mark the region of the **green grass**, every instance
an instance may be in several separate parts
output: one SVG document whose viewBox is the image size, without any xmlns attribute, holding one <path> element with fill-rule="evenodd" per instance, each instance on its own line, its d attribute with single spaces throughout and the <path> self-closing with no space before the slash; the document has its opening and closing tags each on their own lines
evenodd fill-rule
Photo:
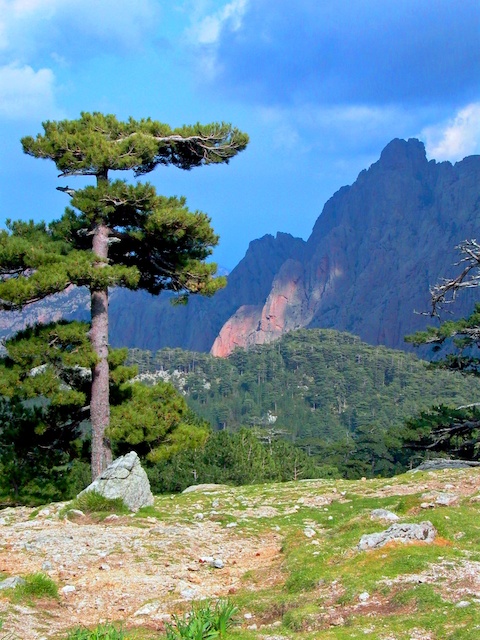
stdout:
<svg viewBox="0 0 480 640">
<path fill-rule="evenodd" d="M 22 602 L 28 602 L 35 600 L 47 598 L 58 599 L 58 586 L 52 579 L 45 574 L 40 572 L 24 576 L 25 582 L 16 586 L 12 589 L 7 590 L 11 601 L 15 603 Z"/>
<path fill-rule="evenodd" d="M 104 625 L 99 625 L 92 629 L 82 628 L 84 627 L 77 628 L 69 633 L 66 640 L 124 640 L 126 637 L 122 627 L 119 627 L 112 624 L 106 624 Z"/>
<path fill-rule="evenodd" d="M 112 514 L 116 514 L 125 515 L 130 513 L 130 511 L 121 498 L 110 499 L 103 496 L 95 491 L 88 491 L 70 502 L 68 506 L 64 509 L 65 513 L 72 509 L 76 509 L 81 511 L 87 515 L 92 515 L 100 517 Z"/>
</svg>

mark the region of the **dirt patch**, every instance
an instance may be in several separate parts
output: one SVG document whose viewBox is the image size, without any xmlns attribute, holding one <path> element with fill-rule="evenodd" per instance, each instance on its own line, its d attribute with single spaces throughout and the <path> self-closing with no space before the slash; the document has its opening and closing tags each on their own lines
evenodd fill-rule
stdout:
<svg viewBox="0 0 480 640">
<path fill-rule="evenodd" d="M 128 626 L 145 625 L 162 628 L 165 620 L 191 599 L 222 597 L 236 591 L 242 585 L 242 578 L 246 572 L 263 571 L 274 584 L 281 576 L 275 568 L 279 564 L 280 540 L 274 532 L 259 536 L 251 536 L 210 521 L 181 525 L 164 524 L 152 519 L 126 523 L 124 518 L 104 525 L 56 518 L 29 518 L 30 513 L 23 509 L 15 514 L 15 522 L 1 528 L 0 571 L 10 575 L 25 575 L 43 571 L 60 586 L 60 601 L 46 600 L 39 606 L 13 605 L 5 598 L 0 598 L 0 615 L 5 621 L 4 630 L 13 632 L 23 640 L 34 640 L 59 633 L 76 625 L 90 626 L 100 622 L 122 620 Z M 218 569 L 212 566 L 211 558 L 220 560 Z M 255 590 L 255 581 L 248 587 Z"/>
</svg>

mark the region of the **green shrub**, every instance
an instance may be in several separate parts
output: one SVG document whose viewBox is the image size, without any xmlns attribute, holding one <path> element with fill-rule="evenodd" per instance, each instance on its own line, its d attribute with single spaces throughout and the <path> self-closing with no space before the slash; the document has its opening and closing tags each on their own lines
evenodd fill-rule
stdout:
<svg viewBox="0 0 480 640">
<path fill-rule="evenodd" d="M 192 612 L 182 617 L 174 616 L 175 625 L 167 625 L 167 640 L 210 640 L 214 638 L 225 638 L 227 631 L 233 624 L 233 616 L 237 613 L 237 608 L 227 600 L 219 600 L 212 609 L 211 603 L 200 604 L 193 608 Z"/>
<path fill-rule="evenodd" d="M 115 498 L 113 499 L 107 498 L 95 491 L 87 491 L 71 502 L 69 506 L 70 509 L 78 509 L 87 514 L 117 513 L 124 514 L 129 513 L 129 510 L 121 498 Z"/>
<path fill-rule="evenodd" d="M 122 627 L 118 628 L 111 624 L 106 624 L 104 625 L 99 625 L 92 630 L 80 627 L 69 633 L 66 640 L 124 640 L 125 636 Z"/>
</svg>

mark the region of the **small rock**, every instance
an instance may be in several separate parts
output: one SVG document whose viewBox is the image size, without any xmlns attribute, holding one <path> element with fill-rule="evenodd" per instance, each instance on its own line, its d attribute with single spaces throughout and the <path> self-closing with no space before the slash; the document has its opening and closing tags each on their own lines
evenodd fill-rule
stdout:
<svg viewBox="0 0 480 640">
<path fill-rule="evenodd" d="M 226 528 L 233 528 L 238 526 L 238 523 L 236 522 L 231 522 L 226 525 Z"/>
<path fill-rule="evenodd" d="M 51 563 L 52 562 L 46 561 L 42 563 L 42 570 L 47 571 L 51 570 L 53 567 Z"/>
<path fill-rule="evenodd" d="M 371 519 L 377 519 L 389 521 L 398 521 L 399 517 L 391 511 L 384 509 L 373 509 L 370 515 Z"/>
<path fill-rule="evenodd" d="M 195 520 L 203 520 L 204 518 L 204 514 L 200 512 L 195 514 L 194 517 Z"/>
<path fill-rule="evenodd" d="M 442 506 L 450 506 L 458 502 L 458 496 L 453 494 L 445 493 L 441 493 L 436 497 L 435 501 L 437 505 Z"/>
<path fill-rule="evenodd" d="M 223 560 L 219 558 L 215 558 L 211 564 L 214 568 L 221 569 L 225 567 Z"/>
<path fill-rule="evenodd" d="M 316 533 L 312 528 L 308 527 L 306 528 L 305 528 L 303 532 L 306 537 L 309 538 L 313 538 L 316 534 Z"/>
<path fill-rule="evenodd" d="M 367 592 L 362 592 L 358 597 L 360 601 L 360 602 L 364 603 L 368 601 L 370 597 L 369 593 Z"/>
<path fill-rule="evenodd" d="M 253 614 L 249 613 L 245 613 L 244 616 L 245 619 L 251 619 L 253 618 Z"/>
<path fill-rule="evenodd" d="M 108 564 L 104 563 L 99 566 L 99 570 L 104 571 L 108 571 L 110 570 L 110 566 Z"/>
<path fill-rule="evenodd" d="M 462 601 L 461 601 L 456 604 L 456 608 L 465 608 L 471 605 L 472 604 L 468 601 L 464 601 L 466 600 Z"/>
<path fill-rule="evenodd" d="M 44 517 L 49 516 L 51 512 L 50 511 L 48 508 L 44 508 L 38 512 L 37 517 Z"/>
<path fill-rule="evenodd" d="M 421 508 L 424 509 L 428 509 L 433 508 L 436 506 L 432 503 L 422 502 L 420 505 Z"/>
<path fill-rule="evenodd" d="M 0 520 L 0 525 L 5 525 L 7 524 L 7 520 L 5 518 L 1 517 Z"/>
<path fill-rule="evenodd" d="M 7 578 L 0 582 L 0 590 L 14 588 L 19 585 L 21 585 L 25 584 L 25 580 L 22 578 L 18 576 L 15 576 Z"/>
<path fill-rule="evenodd" d="M 66 595 L 70 593 L 72 593 L 76 591 L 76 587 L 72 585 L 65 585 L 61 590 L 62 593 Z"/>
<path fill-rule="evenodd" d="M 104 521 L 105 522 L 111 522 L 119 519 L 120 517 L 119 515 L 115 514 L 111 514 L 105 518 Z"/>
<path fill-rule="evenodd" d="M 80 518 L 85 517 L 85 516 L 84 512 L 78 509 L 69 509 L 67 513 L 67 517 L 72 518 L 70 517 L 76 518 Z"/>
<path fill-rule="evenodd" d="M 134 617 L 143 616 L 147 616 L 157 612 L 160 606 L 160 602 L 158 601 L 153 601 L 155 602 L 148 603 L 143 606 L 139 609 L 133 614 Z"/>
<path fill-rule="evenodd" d="M 193 587 L 187 582 L 181 579 L 176 586 L 175 591 L 180 594 L 180 596 L 187 600 L 194 600 L 199 598 L 199 593 L 197 589 Z"/>
<path fill-rule="evenodd" d="M 214 562 L 214 558 L 211 556 L 203 556 L 199 558 L 199 562 L 202 563 L 206 563 L 211 564 Z"/>
<path fill-rule="evenodd" d="M 247 628 L 249 630 L 256 630 L 258 629 L 257 624 L 253 623 L 255 624 L 248 625 Z"/>
</svg>

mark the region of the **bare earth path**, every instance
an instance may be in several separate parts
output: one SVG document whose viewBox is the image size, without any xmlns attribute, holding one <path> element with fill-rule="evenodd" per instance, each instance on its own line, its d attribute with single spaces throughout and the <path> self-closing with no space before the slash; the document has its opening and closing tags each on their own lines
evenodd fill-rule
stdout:
<svg viewBox="0 0 480 640">
<path fill-rule="evenodd" d="M 196 599 L 226 596 L 242 586 L 242 576 L 248 571 L 277 564 L 280 543 L 279 536 L 273 532 L 261 535 L 248 535 L 206 518 L 197 508 L 190 523 L 166 523 L 152 517 L 143 518 L 115 517 L 103 523 L 94 523 L 85 518 L 69 519 L 58 515 L 62 504 L 47 507 L 38 512 L 27 508 L 7 509 L 2 512 L 0 563 L 0 571 L 10 576 L 44 572 L 60 586 L 61 594 L 60 603 L 47 599 L 35 606 L 13 605 L 7 600 L 0 598 L 0 617 L 5 620 L 4 630 L 12 631 L 24 640 L 47 637 L 78 625 L 94 625 L 100 622 L 124 620 L 128 625 L 145 625 L 160 629 L 182 602 Z M 212 560 L 217 560 L 218 568 L 214 567 Z"/>
</svg>

